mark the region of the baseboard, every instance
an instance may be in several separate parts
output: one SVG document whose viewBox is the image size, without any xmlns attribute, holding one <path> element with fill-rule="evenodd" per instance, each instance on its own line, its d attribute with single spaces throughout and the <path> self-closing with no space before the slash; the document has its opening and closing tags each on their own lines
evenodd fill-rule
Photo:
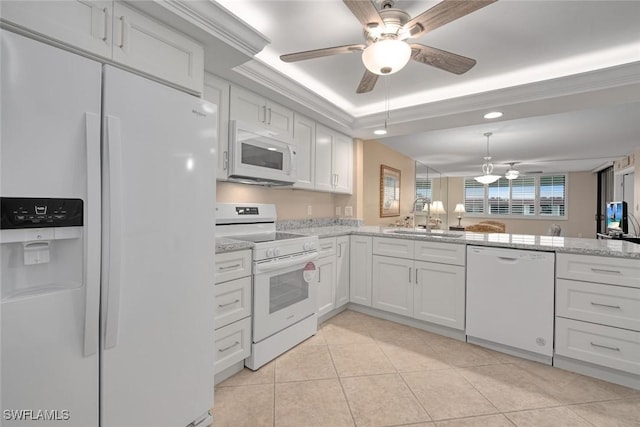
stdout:
<svg viewBox="0 0 640 427">
<path fill-rule="evenodd" d="M 613 369 L 566 357 L 554 355 L 553 366 L 562 369 L 593 377 L 605 381 L 628 387 L 635 389 L 640 390 L 640 376 L 638 375 Z"/>
</svg>

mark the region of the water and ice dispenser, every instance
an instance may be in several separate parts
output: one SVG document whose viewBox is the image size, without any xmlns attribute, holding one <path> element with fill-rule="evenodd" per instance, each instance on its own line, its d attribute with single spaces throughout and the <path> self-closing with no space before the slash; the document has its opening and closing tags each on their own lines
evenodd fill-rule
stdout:
<svg viewBox="0 0 640 427">
<path fill-rule="evenodd" d="M 1 296 L 3 301 L 10 299 L 81 287 L 83 282 L 84 249 L 83 236 L 83 203 L 82 199 L 56 198 L 30 198 L 0 197 L 1 217 L 0 221 L 1 265 Z"/>
</svg>

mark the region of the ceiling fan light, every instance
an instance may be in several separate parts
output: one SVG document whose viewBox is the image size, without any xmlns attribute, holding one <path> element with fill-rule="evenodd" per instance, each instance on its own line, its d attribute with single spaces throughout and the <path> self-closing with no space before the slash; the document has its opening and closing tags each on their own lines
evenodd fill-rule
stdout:
<svg viewBox="0 0 640 427">
<path fill-rule="evenodd" d="M 410 47 L 405 41 L 391 39 L 374 42 L 363 51 L 362 60 L 366 68 L 374 74 L 383 75 L 393 74 L 403 68 L 409 62 L 412 52 Z"/>
<path fill-rule="evenodd" d="M 515 179 L 519 177 L 519 171 L 512 169 L 510 169 L 505 172 L 505 178 L 509 180 L 511 180 Z"/>
</svg>

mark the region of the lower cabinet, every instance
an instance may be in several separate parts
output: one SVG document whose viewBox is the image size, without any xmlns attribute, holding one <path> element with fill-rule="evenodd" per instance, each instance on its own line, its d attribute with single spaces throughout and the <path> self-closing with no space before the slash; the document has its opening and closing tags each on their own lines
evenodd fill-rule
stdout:
<svg viewBox="0 0 640 427">
<path fill-rule="evenodd" d="M 425 246 L 425 242 L 385 238 L 373 238 L 374 250 L 372 272 L 372 307 L 459 330 L 465 330 L 465 266 L 464 251 L 458 250 L 460 245 L 444 243 L 429 243 Z M 456 265 L 447 263 L 422 261 L 414 258 L 445 260 Z M 407 258 L 389 256 L 390 251 L 408 256 Z M 446 258 L 441 254 L 447 254 Z"/>
<path fill-rule="evenodd" d="M 349 298 L 350 302 L 366 306 L 372 306 L 372 266 L 373 238 L 369 236 L 362 236 L 354 235 L 350 237 L 350 258 L 349 262 L 350 266 L 349 277 Z"/>
<path fill-rule="evenodd" d="M 341 307 L 348 303 L 350 298 L 349 293 L 350 288 L 349 284 L 350 276 L 350 236 L 340 236 L 336 238 L 337 243 L 336 266 L 336 281 L 335 304 L 335 308 Z"/>
<path fill-rule="evenodd" d="M 465 267 L 462 266 L 416 261 L 414 266 L 416 277 L 413 298 L 413 317 L 417 319 L 464 331 L 465 325 Z"/>
<path fill-rule="evenodd" d="M 252 327 L 251 323 L 252 301 L 251 250 L 224 253 L 216 255 L 216 283 L 214 289 L 215 307 L 213 320 L 215 331 L 215 373 L 217 374 L 250 356 L 251 352 Z"/>
<path fill-rule="evenodd" d="M 335 278 L 336 274 L 336 259 L 334 254 L 317 259 L 316 263 L 318 271 L 316 277 L 318 283 L 317 300 L 317 314 L 321 316 L 331 311 L 335 308 L 335 294 L 336 282 Z"/>
</svg>

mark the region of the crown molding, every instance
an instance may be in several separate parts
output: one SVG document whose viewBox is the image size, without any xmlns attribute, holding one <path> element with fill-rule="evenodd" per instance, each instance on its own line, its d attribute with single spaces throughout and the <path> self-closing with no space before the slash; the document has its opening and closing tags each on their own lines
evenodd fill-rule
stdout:
<svg viewBox="0 0 640 427">
<path fill-rule="evenodd" d="M 258 59 L 254 59 L 238 66 L 233 69 L 236 73 L 273 92 L 281 99 L 283 97 L 295 103 L 295 109 L 309 116 L 314 119 L 334 128 L 339 127 L 342 131 L 350 134 L 354 123 L 354 117 L 309 89 L 286 76 L 282 73 Z"/>
</svg>

